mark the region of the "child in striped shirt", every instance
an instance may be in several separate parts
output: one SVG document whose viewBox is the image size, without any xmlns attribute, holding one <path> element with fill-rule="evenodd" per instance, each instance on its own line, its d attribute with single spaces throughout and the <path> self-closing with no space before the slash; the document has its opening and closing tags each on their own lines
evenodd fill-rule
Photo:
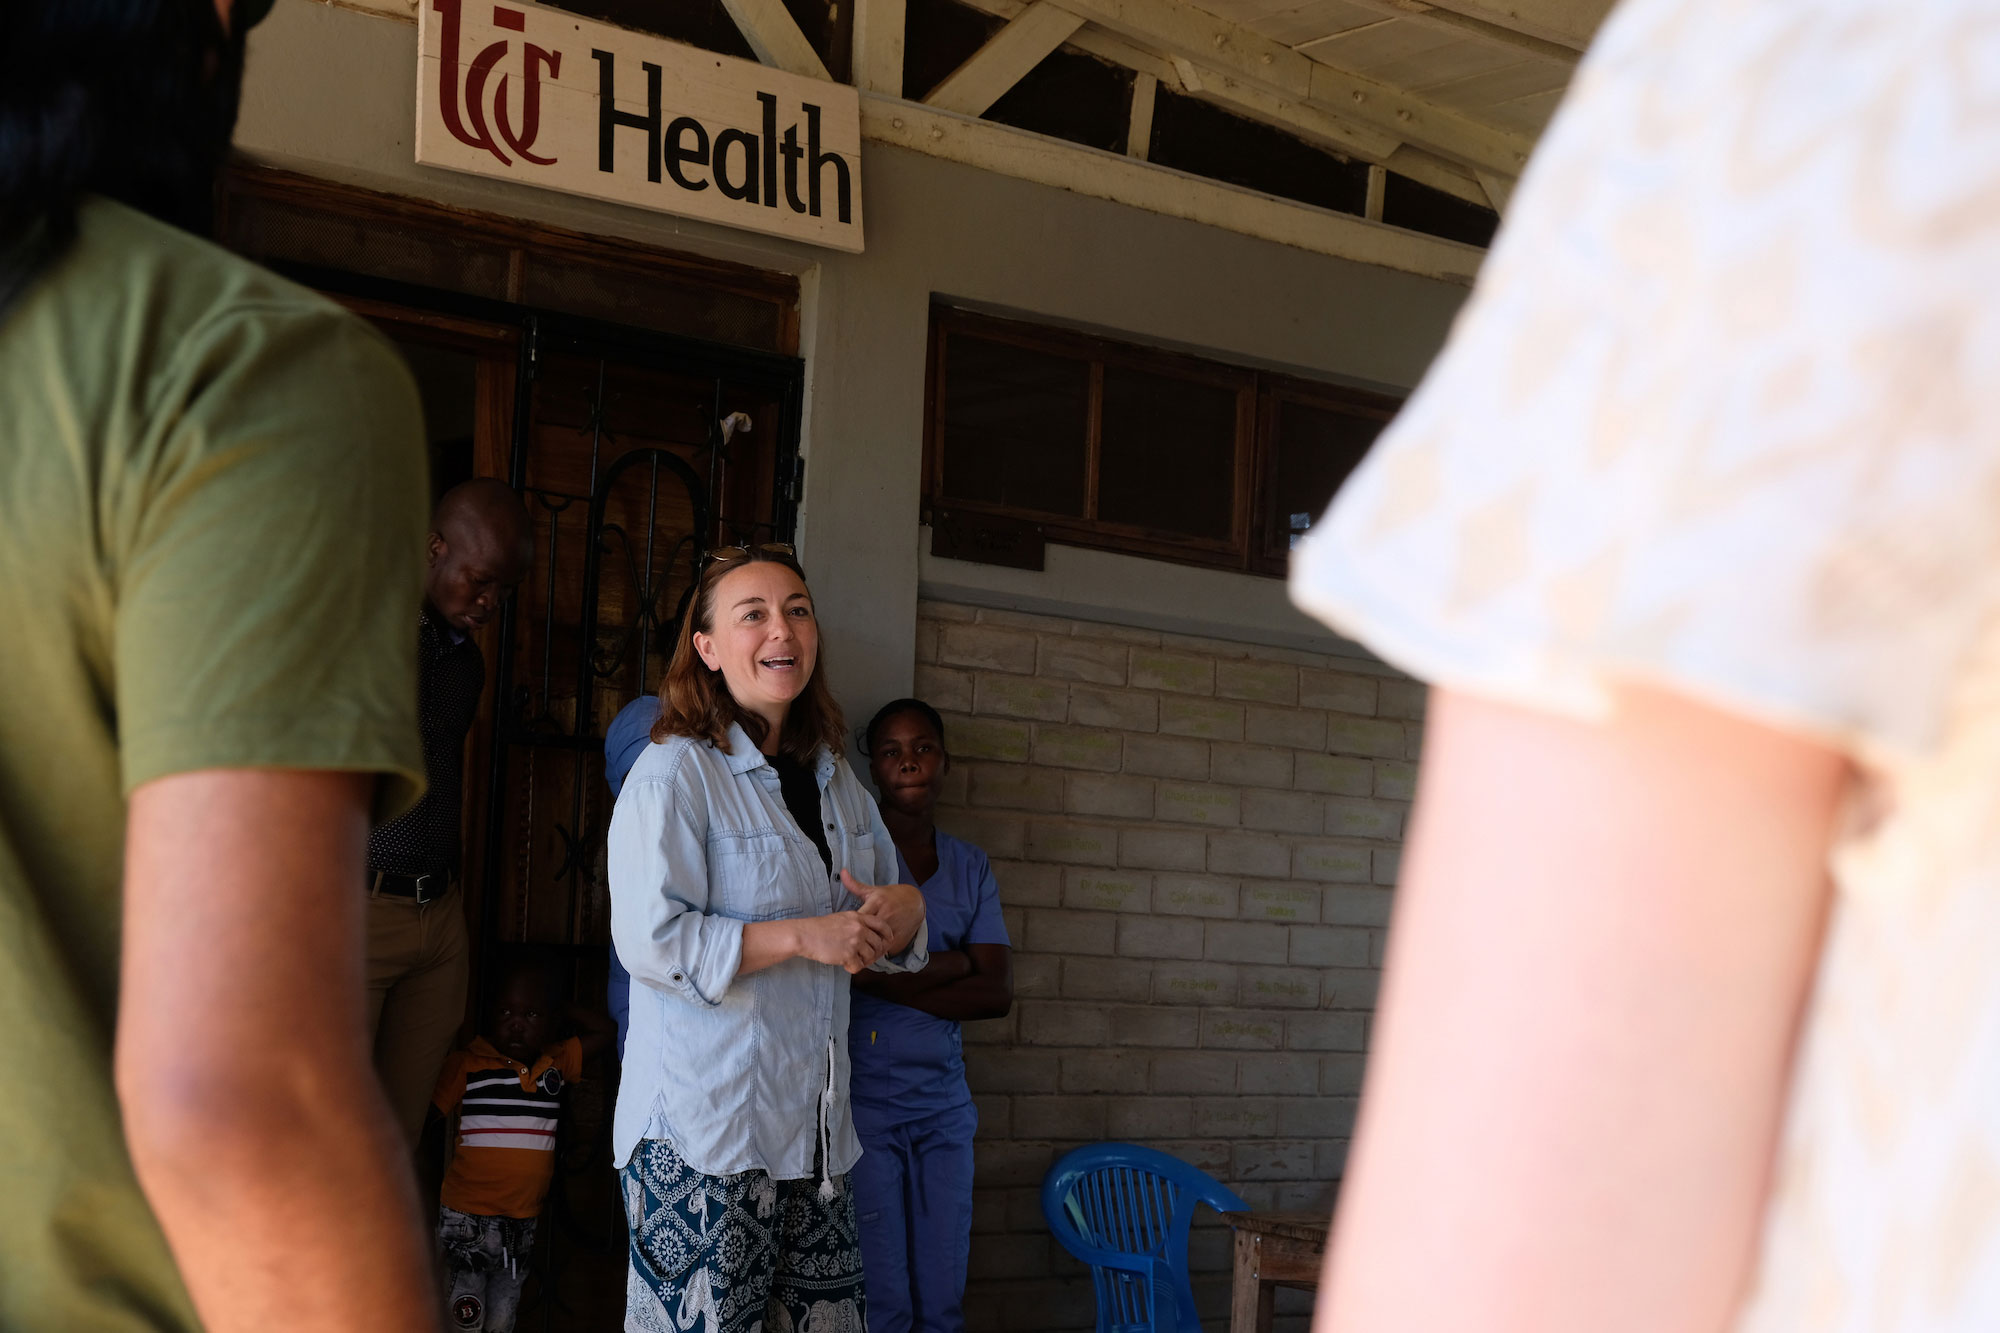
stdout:
<svg viewBox="0 0 2000 1333">
<path fill-rule="evenodd" d="M 448 1058 L 432 1100 L 439 1115 L 460 1114 L 457 1148 L 445 1175 L 438 1224 L 446 1272 L 448 1327 L 470 1333 L 511 1333 L 535 1237 L 536 1221 L 553 1177 L 561 1090 L 581 1076 L 583 1059 L 609 1047 L 612 1025 L 601 1016 L 570 1010 L 581 1033 L 550 1044 L 558 1015 L 550 973 L 530 961 L 513 966 L 502 978 L 481 1036 Z"/>
</svg>

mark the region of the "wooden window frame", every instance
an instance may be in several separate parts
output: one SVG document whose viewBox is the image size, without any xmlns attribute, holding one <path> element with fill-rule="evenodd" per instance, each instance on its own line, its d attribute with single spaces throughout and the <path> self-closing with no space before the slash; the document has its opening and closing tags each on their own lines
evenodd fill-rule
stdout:
<svg viewBox="0 0 2000 1333">
<path fill-rule="evenodd" d="M 1276 429 L 1280 404 L 1288 402 L 1389 420 L 1401 406 L 1398 399 L 1182 353 L 936 304 L 931 310 L 927 355 L 923 471 L 923 519 L 929 523 L 938 511 L 989 517 L 1010 525 L 1032 525 L 1044 541 L 1211 568 L 1283 577 L 1288 567 L 1288 530 L 1266 512 L 1277 471 Z M 945 493 L 942 450 L 949 338 L 963 334 L 1088 363 L 1090 372 L 1086 437 L 1084 514 L 1080 517 L 954 497 Z M 1232 473 L 1234 492 L 1229 538 L 1209 539 L 1098 519 L 1104 368 L 1108 365 L 1234 390 L 1238 402 Z"/>
<path fill-rule="evenodd" d="M 1278 459 L 1278 429 L 1280 408 L 1287 403 L 1382 421 L 1384 429 L 1401 408 L 1403 400 L 1291 376 L 1265 374 L 1260 377 L 1258 440 L 1258 509 L 1260 528 L 1250 567 L 1255 572 L 1284 577 L 1289 570 L 1291 532 L 1287 521 L 1274 510 Z"/>
<path fill-rule="evenodd" d="M 624 275 L 736 296 L 772 307 L 776 335 L 772 345 L 739 344 L 756 351 L 795 357 L 801 353 L 801 288 L 796 275 L 671 250 L 624 238 L 578 231 L 510 216 L 457 207 L 410 196 L 383 193 L 234 158 L 217 179 L 215 236 L 229 245 L 236 213 L 264 202 L 306 210 L 386 232 L 407 231 L 504 254 L 507 262 L 505 290 L 479 294 L 442 286 L 429 289 L 450 305 L 518 304 L 524 300 L 523 285 L 529 258 L 615 280 Z M 252 254 L 260 263 L 286 271 L 285 261 Z M 643 331 L 695 337 L 672 329 L 635 326 Z M 603 320 L 602 316 L 579 314 L 577 318 Z"/>
</svg>

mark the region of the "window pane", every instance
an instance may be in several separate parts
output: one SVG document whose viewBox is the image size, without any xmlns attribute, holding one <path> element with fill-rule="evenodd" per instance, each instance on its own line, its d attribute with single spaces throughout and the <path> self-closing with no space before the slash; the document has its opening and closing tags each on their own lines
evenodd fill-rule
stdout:
<svg viewBox="0 0 2000 1333">
<path fill-rule="evenodd" d="M 1179 535 L 1228 541 L 1235 502 L 1235 463 L 1238 393 L 1235 389 L 1107 365 L 1104 375 L 1098 518 Z"/>
<path fill-rule="evenodd" d="M 1297 535 L 1318 520 L 1338 489 L 1387 423 L 1371 416 L 1353 415 L 1281 400 L 1278 411 L 1273 530 Z"/>
<path fill-rule="evenodd" d="M 993 503 L 1055 515 L 1083 516 L 1090 367 L 1085 362 L 955 333 L 948 338 L 943 374 L 942 489 L 947 498 Z"/>
</svg>

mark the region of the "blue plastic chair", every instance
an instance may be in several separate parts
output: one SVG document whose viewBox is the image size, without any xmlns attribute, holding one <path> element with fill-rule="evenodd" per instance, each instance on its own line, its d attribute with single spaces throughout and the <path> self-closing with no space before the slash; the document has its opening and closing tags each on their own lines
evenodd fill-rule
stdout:
<svg viewBox="0 0 2000 1333">
<path fill-rule="evenodd" d="M 1195 1309 L 1188 1264 L 1188 1243 L 1195 1203 L 1205 1203 L 1219 1212 L 1247 1211 L 1247 1203 L 1203 1171 L 1169 1154 L 1134 1144 L 1111 1142 L 1082 1147 L 1063 1156 L 1046 1175 L 1042 1189 L 1042 1208 L 1053 1234 L 1068 1252 L 1091 1267 L 1097 1300 L 1097 1333 L 1203 1333 Z"/>
</svg>

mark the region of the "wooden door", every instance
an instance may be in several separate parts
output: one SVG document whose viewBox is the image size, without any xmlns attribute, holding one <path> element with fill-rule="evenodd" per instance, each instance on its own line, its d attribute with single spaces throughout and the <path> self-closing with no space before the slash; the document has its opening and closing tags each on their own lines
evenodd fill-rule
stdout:
<svg viewBox="0 0 2000 1333">
<path fill-rule="evenodd" d="M 537 534 L 535 566 L 500 621 L 479 875 L 477 1005 L 503 956 L 523 948 L 560 959 L 578 1000 L 602 1008 L 609 962 L 609 904 L 603 848 L 612 802 L 604 771 L 603 733 L 621 707 L 660 687 L 704 553 L 715 544 L 792 539 L 799 476 L 796 447 L 803 367 L 793 358 L 735 352 L 643 333 L 536 318 L 529 322 L 520 360 L 508 476 L 529 506 Z M 609 1148 L 617 1067 L 609 1058 L 573 1091 L 560 1145 L 558 1179 L 544 1210 L 536 1280 L 520 1318 L 522 1329 L 611 1330 L 622 1327 L 626 1230 Z"/>
<path fill-rule="evenodd" d="M 571 999 L 601 1011 L 608 973 L 610 920 L 603 845 L 612 803 L 604 772 L 603 736 L 610 721 L 631 699 L 658 691 L 703 554 L 715 544 L 791 539 L 800 478 L 796 455 L 803 367 L 795 358 L 740 351 L 643 331 L 540 314 L 480 319 L 370 298 L 343 297 L 402 347 L 425 397 L 435 494 L 470 475 L 500 476 L 519 490 L 535 524 L 535 561 L 530 574 L 480 639 L 490 678 L 467 748 L 463 878 L 476 955 L 464 1037 L 471 1038 L 503 960 L 528 950 L 556 964 Z M 609 1146 L 618 1062 L 606 1056 L 570 1091 L 558 1143 L 558 1165 L 518 1326 L 527 1330 L 604 1333 L 623 1327 L 625 1227 Z"/>
</svg>

